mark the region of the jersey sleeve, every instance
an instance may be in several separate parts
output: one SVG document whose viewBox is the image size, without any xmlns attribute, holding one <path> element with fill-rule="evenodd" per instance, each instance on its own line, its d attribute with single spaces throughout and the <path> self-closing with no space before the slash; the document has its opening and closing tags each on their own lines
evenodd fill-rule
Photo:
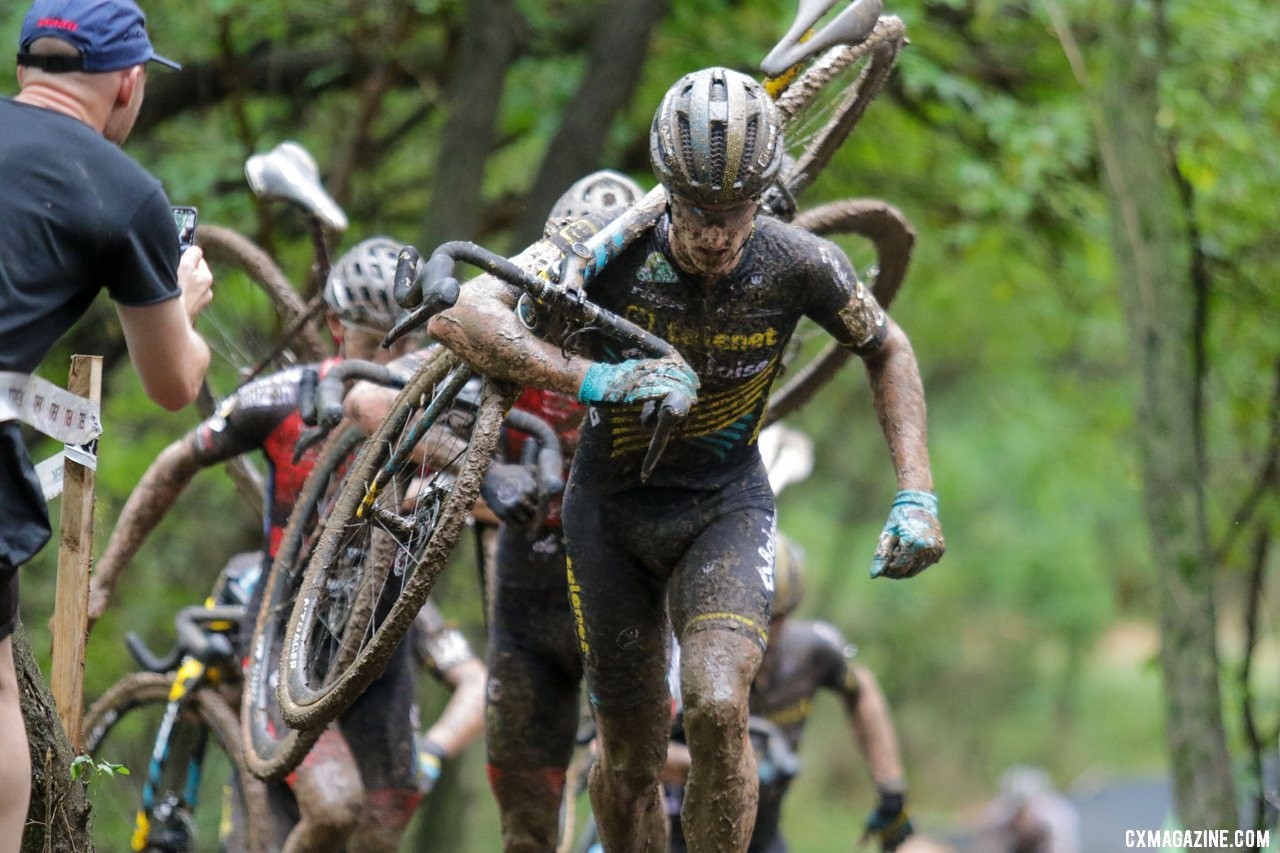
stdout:
<svg viewBox="0 0 1280 853">
<path fill-rule="evenodd" d="M 466 639 L 459 630 L 449 625 L 433 602 L 429 600 L 418 613 L 413 628 L 413 649 L 421 665 L 428 669 L 438 680 L 445 681 L 449 671 L 464 662 L 476 658 Z"/>
<path fill-rule="evenodd" d="M 161 188 L 157 187 L 141 204 L 118 241 L 108 252 L 102 267 L 106 287 L 113 300 L 126 306 L 145 306 L 159 303 L 181 296 L 176 276 L 180 256 L 178 232 L 168 200 Z"/>
<path fill-rule="evenodd" d="M 869 289 L 861 282 L 844 252 L 830 241 L 818 238 L 814 240 L 809 270 L 809 297 L 806 314 L 819 324 L 843 346 L 862 356 L 873 352 L 883 343 L 887 330 L 887 316 Z"/>
<path fill-rule="evenodd" d="M 848 643 L 838 629 L 826 622 L 815 622 L 812 626 L 814 641 L 812 652 L 821 685 L 847 696 L 857 695 L 858 685 L 854 672 L 850 663 L 856 652 L 855 647 Z"/>
<path fill-rule="evenodd" d="M 207 465 L 222 461 L 262 448 L 275 429 L 297 409 L 298 387 L 301 376 L 301 368 L 292 368 L 246 384 L 222 402 L 214 414 L 199 425 L 194 432 L 197 457 L 202 464 Z"/>
</svg>

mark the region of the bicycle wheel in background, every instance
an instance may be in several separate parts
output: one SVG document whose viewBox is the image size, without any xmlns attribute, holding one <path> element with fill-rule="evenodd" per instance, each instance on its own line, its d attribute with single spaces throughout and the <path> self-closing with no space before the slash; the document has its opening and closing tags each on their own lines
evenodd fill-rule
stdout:
<svg viewBox="0 0 1280 853">
<path fill-rule="evenodd" d="M 781 182 L 794 202 L 811 185 L 858 123 L 870 104 L 883 88 L 899 53 L 906 42 L 906 28 L 898 17 L 882 15 L 866 40 L 854 46 L 836 46 L 817 59 L 786 88 L 776 101 L 783 120 L 784 136 L 788 157 Z"/>
<path fill-rule="evenodd" d="M 159 766 L 159 782 L 149 808 L 143 810 L 143 790 L 150 776 L 153 753 L 168 703 L 173 677 L 156 673 L 135 673 L 120 680 L 88 709 L 84 722 L 84 749 L 95 759 L 125 766 L 130 774 L 95 780 L 88 787 L 93 806 L 93 836 L 98 850 L 266 850 L 266 795 L 262 785 L 245 770 L 235 712 L 216 691 L 202 688 L 189 697 L 166 740 L 167 745 Z"/>
<path fill-rule="evenodd" d="M 345 473 L 365 437 L 356 427 L 337 427 L 321 450 L 314 467 L 297 498 L 275 558 L 262 586 L 253 637 L 250 643 L 240 718 L 247 767 L 255 776 L 269 782 L 282 778 L 299 764 L 323 729 L 297 730 L 287 725 L 280 710 L 277 694 L 285 631 L 292 607 L 301 587 L 304 570 L 336 498 Z"/>
<path fill-rule="evenodd" d="M 270 372 L 293 363 L 315 361 L 329 354 L 330 349 L 315 323 L 306 323 L 294 330 L 295 324 L 307 314 L 307 304 L 268 254 L 249 239 L 229 228 L 205 224 L 197 227 L 196 238 L 217 277 L 215 298 L 197 319 L 197 326 L 209 344 L 217 363 L 211 370 L 217 391 L 228 393 L 244 381 L 244 374 L 265 364 L 264 371 Z M 282 339 L 289 332 L 293 332 L 288 341 Z"/>
<path fill-rule="evenodd" d="M 505 384 L 485 381 L 474 401 L 463 391 L 470 373 L 444 352 L 424 365 L 402 391 L 379 430 L 367 441 L 351 468 L 314 551 L 288 624 L 279 697 L 286 721 L 298 728 L 321 727 L 337 717 L 381 672 L 426 599 L 459 538 L 478 495 L 481 478 L 492 460 L 504 415 L 518 390 Z"/>
<path fill-rule="evenodd" d="M 213 415 L 221 399 L 236 389 L 250 372 L 259 369 L 269 373 L 294 363 L 319 360 L 330 352 L 314 324 L 306 321 L 287 342 L 282 339 L 307 315 L 307 306 L 269 255 L 252 241 L 232 229 L 203 223 L 196 230 L 196 242 L 203 250 L 216 276 L 215 297 L 197 319 L 197 328 L 209 344 L 213 358 L 196 406 L 204 418 Z M 263 513 L 264 476 L 248 457 L 240 456 L 224 463 L 227 471 L 257 516 Z"/>
<path fill-rule="evenodd" d="M 848 199 L 825 204 L 797 216 L 793 224 L 836 242 L 850 258 L 881 306 L 887 309 L 899 290 L 907 272 L 915 239 L 915 231 L 900 210 L 886 202 L 874 199 Z M 788 347 L 783 381 L 771 395 L 763 421 L 765 427 L 796 412 L 826 384 L 852 356 L 852 352 L 838 345 L 812 320 L 803 318 L 797 328 Z"/>
</svg>

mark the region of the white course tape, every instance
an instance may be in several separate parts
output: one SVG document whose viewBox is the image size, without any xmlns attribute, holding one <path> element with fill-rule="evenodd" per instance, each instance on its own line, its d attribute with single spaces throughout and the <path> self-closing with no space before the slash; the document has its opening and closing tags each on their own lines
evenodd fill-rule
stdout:
<svg viewBox="0 0 1280 853">
<path fill-rule="evenodd" d="M 42 433 L 71 445 L 85 445 L 102 434 L 99 403 L 78 396 L 41 378 L 20 373 L 0 371 L 0 421 L 18 420 L 28 424 Z"/>
<path fill-rule="evenodd" d="M 63 490 L 64 462 L 64 453 L 60 452 L 34 466 L 46 502 L 51 501 L 59 496 Z"/>
</svg>

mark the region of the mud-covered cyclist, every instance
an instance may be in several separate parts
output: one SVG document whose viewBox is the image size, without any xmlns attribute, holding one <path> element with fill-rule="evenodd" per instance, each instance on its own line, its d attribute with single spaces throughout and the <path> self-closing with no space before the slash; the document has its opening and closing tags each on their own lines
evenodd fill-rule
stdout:
<svg viewBox="0 0 1280 853">
<path fill-rule="evenodd" d="M 760 214 L 758 199 L 778 174 L 783 156 L 779 116 L 758 83 L 739 73 L 715 67 L 687 75 L 668 91 L 655 117 L 650 141 L 652 164 L 670 199 L 667 213 L 591 282 L 589 297 L 673 343 L 684 359 L 638 359 L 602 344 L 588 345 L 590 358 L 566 353 L 528 333 L 511 312 L 517 294 L 492 281 L 464 288 L 457 306 L 432 320 L 430 333 L 488 374 L 578 395 L 590 408 L 566 492 L 564 510 L 571 596 L 590 694 L 602 739 L 602 755 L 591 776 L 592 805 L 607 850 L 659 850 L 665 847 L 666 825 L 656 777 L 665 757 L 669 720 L 665 674 L 668 615 L 684 650 L 681 680 L 692 765 L 683 814 L 686 835 L 693 850 L 745 850 L 758 798 L 753 755 L 745 744 L 748 692 L 767 640 L 774 560 L 774 503 L 755 441 L 781 354 L 800 316 L 809 316 L 863 359 L 900 487 L 876 550 L 872 574 L 908 578 L 940 559 L 944 548 L 928 461 L 923 391 L 908 337 L 882 311 L 836 245 Z M 639 481 L 649 430 L 640 420 L 643 405 L 675 390 L 699 397 L 645 485 Z"/>
</svg>

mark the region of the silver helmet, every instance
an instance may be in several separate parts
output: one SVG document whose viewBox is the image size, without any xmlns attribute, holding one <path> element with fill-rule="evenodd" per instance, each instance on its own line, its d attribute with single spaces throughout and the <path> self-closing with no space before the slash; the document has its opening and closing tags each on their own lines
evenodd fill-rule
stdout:
<svg viewBox="0 0 1280 853">
<path fill-rule="evenodd" d="M 780 117 L 773 103 L 761 85 L 747 75 L 725 68 L 715 67 L 687 74 L 668 90 L 652 122 L 650 137 L 650 156 L 656 176 L 671 194 L 701 206 L 736 205 L 758 197 L 776 177 L 784 156 Z"/>
</svg>

